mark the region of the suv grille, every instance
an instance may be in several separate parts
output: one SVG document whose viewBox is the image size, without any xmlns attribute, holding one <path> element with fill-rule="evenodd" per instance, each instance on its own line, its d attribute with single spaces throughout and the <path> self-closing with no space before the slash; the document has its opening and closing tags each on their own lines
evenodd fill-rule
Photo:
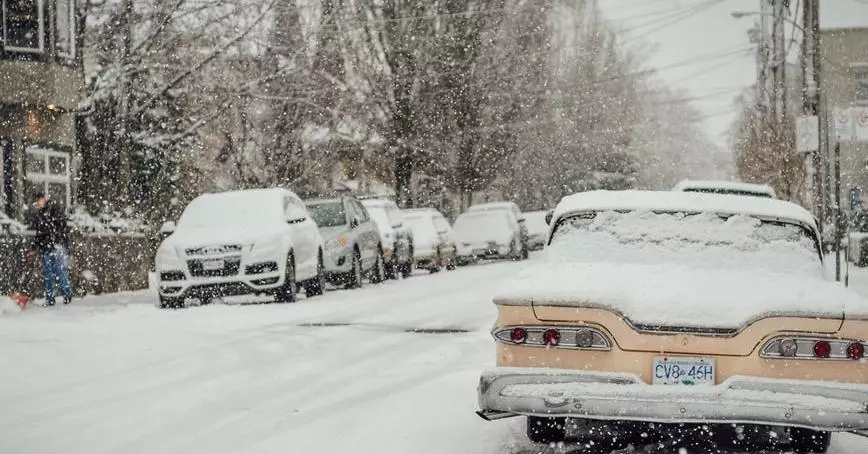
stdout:
<svg viewBox="0 0 868 454">
<path fill-rule="evenodd" d="M 228 257 L 223 260 L 223 268 L 205 270 L 203 264 L 203 260 L 197 259 L 188 260 L 187 262 L 191 275 L 197 277 L 209 277 L 234 276 L 238 274 L 240 266 L 240 257 Z"/>
<path fill-rule="evenodd" d="M 205 256 L 220 255 L 235 252 L 241 252 L 243 246 L 239 245 L 216 245 L 212 246 L 206 246 L 186 249 L 185 251 L 188 256 L 200 255 Z"/>
</svg>

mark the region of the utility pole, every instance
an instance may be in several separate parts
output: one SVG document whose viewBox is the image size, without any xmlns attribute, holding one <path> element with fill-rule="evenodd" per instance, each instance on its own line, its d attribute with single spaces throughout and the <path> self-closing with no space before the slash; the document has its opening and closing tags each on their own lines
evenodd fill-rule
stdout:
<svg viewBox="0 0 868 454">
<path fill-rule="evenodd" d="M 805 201 L 811 205 L 812 210 L 820 220 L 821 233 L 826 216 L 824 190 L 827 185 L 824 177 L 826 172 L 822 157 L 822 151 L 828 148 L 828 122 L 820 106 L 820 65 L 821 59 L 819 53 L 820 46 L 819 31 L 819 0 L 803 0 L 801 23 L 804 33 L 801 45 L 801 57 L 800 62 L 803 78 L 803 85 L 801 93 L 802 107 L 802 114 L 806 116 L 819 116 L 818 127 L 819 146 L 817 150 L 809 154 L 805 162 L 807 195 Z"/>
<path fill-rule="evenodd" d="M 788 4 L 788 0 L 771 0 L 772 4 L 772 34 L 771 38 L 772 48 L 771 64 L 772 76 L 772 94 L 774 114 L 780 119 L 786 117 L 786 107 L 785 92 L 786 88 L 785 73 L 786 58 L 784 17 L 785 3 Z"/>
</svg>

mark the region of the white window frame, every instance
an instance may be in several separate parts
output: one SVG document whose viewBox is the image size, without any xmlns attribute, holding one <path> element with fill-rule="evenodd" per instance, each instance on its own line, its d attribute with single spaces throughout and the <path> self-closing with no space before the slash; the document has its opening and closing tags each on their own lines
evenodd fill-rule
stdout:
<svg viewBox="0 0 868 454">
<path fill-rule="evenodd" d="M 28 146 L 25 151 L 28 162 L 32 155 L 44 159 L 44 166 L 43 173 L 31 173 L 25 164 L 25 177 L 27 181 L 43 185 L 42 189 L 46 195 L 50 194 L 48 185 L 51 183 L 66 185 L 65 198 L 65 205 L 66 209 L 71 209 L 71 161 L 69 153 L 49 149 L 38 146 Z M 64 159 L 66 167 L 66 173 L 63 175 L 50 174 L 50 161 L 51 157 Z"/>
<path fill-rule="evenodd" d="M 55 0 L 54 10 L 55 12 L 54 27 L 56 31 L 55 42 L 55 48 L 59 56 L 69 59 L 74 59 L 76 55 L 76 25 L 75 16 L 76 0 Z M 69 25 L 66 31 L 69 42 L 69 52 L 62 52 L 58 46 L 58 38 L 62 31 L 59 27 L 58 21 L 59 15 L 58 3 L 66 3 L 68 7 L 68 16 L 67 20 Z"/>
<path fill-rule="evenodd" d="M 868 97 L 861 99 L 857 99 L 857 88 L 858 80 L 856 76 L 858 72 L 865 75 L 864 80 L 866 85 L 868 85 L 868 62 L 859 62 L 850 64 L 850 71 L 852 75 L 853 79 L 853 103 L 857 105 L 868 105 Z"/>
<path fill-rule="evenodd" d="M 3 46 L 6 51 L 40 54 L 44 53 L 45 45 L 44 41 L 45 39 L 45 24 L 43 0 L 36 0 L 38 16 L 38 37 L 39 49 L 11 46 L 9 44 L 7 31 L 7 0 L 0 0 L 2 3 L 2 24 Z"/>
</svg>

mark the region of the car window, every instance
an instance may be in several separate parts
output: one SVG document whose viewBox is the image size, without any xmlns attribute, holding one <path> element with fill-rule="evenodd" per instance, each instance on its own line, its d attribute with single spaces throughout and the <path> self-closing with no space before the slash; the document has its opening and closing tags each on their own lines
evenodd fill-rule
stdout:
<svg viewBox="0 0 868 454">
<path fill-rule="evenodd" d="M 298 219 L 302 219 L 307 217 L 307 213 L 304 205 L 301 200 L 295 197 L 291 196 L 286 196 L 284 202 L 284 211 L 287 219 L 293 220 Z"/>
<path fill-rule="evenodd" d="M 370 216 L 368 215 L 367 211 L 360 202 L 354 199 L 348 199 L 347 203 L 350 208 L 351 212 L 355 214 L 356 217 L 360 223 L 368 222 L 370 220 Z"/>
<path fill-rule="evenodd" d="M 342 202 L 338 201 L 331 201 L 327 202 L 316 202 L 308 204 L 307 206 L 311 216 L 319 227 L 333 227 L 345 225 L 347 221 L 346 211 Z"/>
</svg>

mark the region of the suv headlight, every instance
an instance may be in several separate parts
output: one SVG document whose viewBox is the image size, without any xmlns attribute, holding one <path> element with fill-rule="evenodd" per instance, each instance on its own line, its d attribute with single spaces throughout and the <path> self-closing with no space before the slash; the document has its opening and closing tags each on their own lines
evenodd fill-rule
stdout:
<svg viewBox="0 0 868 454">
<path fill-rule="evenodd" d="M 173 247 L 163 244 L 161 244 L 158 249 L 155 258 L 155 263 L 157 268 L 168 269 L 180 269 L 180 260 L 177 252 Z"/>
</svg>

